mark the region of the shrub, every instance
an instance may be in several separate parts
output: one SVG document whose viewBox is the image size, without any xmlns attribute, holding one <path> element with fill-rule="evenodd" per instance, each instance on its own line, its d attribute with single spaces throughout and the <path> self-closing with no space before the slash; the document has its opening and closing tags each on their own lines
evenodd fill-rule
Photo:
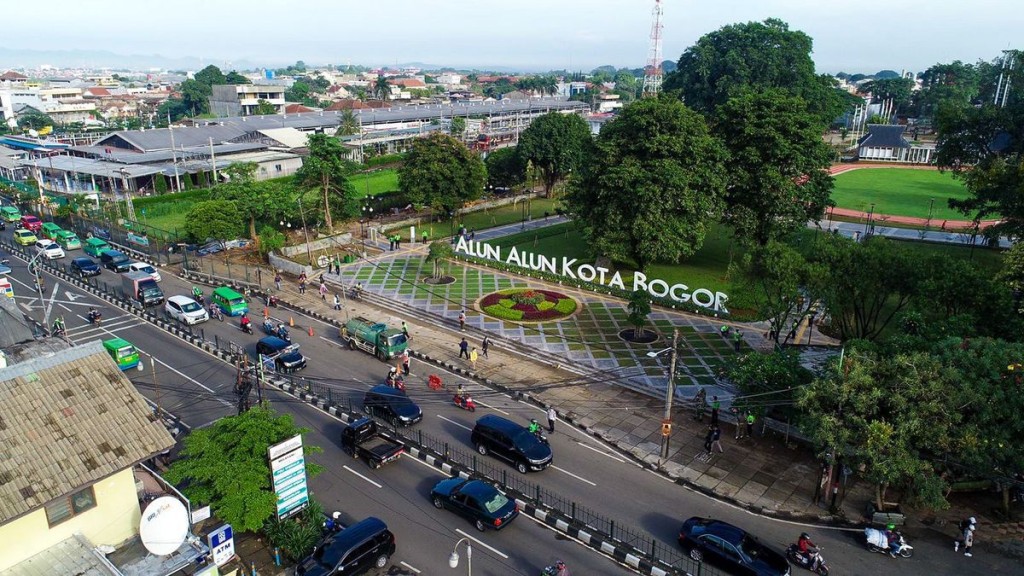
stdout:
<svg viewBox="0 0 1024 576">
<path fill-rule="evenodd" d="M 294 561 L 300 560 L 312 552 L 313 547 L 320 540 L 324 517 L 323 510 L 319 503 L 311 499 L 306 509 L 294 516 L 283 520 L 274 517 L 269 520 L 264 527 L 264 531 L 272 544 L 280 548 L 288 558 Z"/>
<path fill-rule="evenodd" d="M 567 298 L 563 298 L 558 301 L 554 308 L 559 313 L 566 315 L 570 314 L 575 311 L 577 307 L 577 303 L 573 299 Z"/>
<path fill-rule="evenodd" d="M 536 305 L 537 310 L 544 311 L 555 307 L 556 305 L 554 302 L 546 301 L 541 302 Z"/>
<path fill-rule="evenodd" d="M 524 314 L 521 310 L 517 310 L 499 305 L 493 305 L 483 308 L 483 309 L 487 314 L 497 318 L 512 320 L 519 320 L 523 319 Z"/>
</svg>

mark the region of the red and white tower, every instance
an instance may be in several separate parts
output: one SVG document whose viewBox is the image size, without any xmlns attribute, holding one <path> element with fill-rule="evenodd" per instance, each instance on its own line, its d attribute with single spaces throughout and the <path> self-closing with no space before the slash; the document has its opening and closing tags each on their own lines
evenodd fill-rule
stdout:
<svg viewBox="0 0 1024 576">
<path fill-rule="evenodd" d="M 644 71 L 642 93 L 644 97 L 657 95 L 661 90 L 663 75 L 661 64 L 662 60 L 662 52 L 663 8 L 660 0 L 655 0 L 655 4 L 652 14 L 652 25 L 650 35 L 650 43 L 647 61 Z"/>
</svg>

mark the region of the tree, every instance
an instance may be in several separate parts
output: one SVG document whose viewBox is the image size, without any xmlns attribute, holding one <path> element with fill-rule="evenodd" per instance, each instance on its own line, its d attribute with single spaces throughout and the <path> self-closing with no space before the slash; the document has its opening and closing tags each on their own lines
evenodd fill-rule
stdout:
<svg viewBox="0 0 1024 576">
<path fill-rule="evenodd" d="M 286 241 L 285 235 L 271 225 L 264 225 L 260 230 L 258 236 L 258 248 L 261 254 L 265 255 L 271 252 L 278 250 L 284 246 Z"/>
<path fill-rule="evenodd" d="M 741 394 L 733 400 L 733 407 L 742 412 L 749 411 L 760 417 L 772 412 L 783 414 L 788 418 L 796 415 L 794 408 L 794 391 L 810 383 L 814 376 L 808 369 L 802 366 L 800 353 L 791 348 L 787 349 L 778 348 L 771 353 L 751 352 L 744 354 L 727 369 L 727 374 L 730 381 L 740 388 Z"/>
<path fill-rule="evenodd" d="M 162 174 L 155 174 L 153 177 L 153 183 L 154 191 L 159 195 L 165 194 L 168 190 L 168 186 L 166 177 Z"/>
<path fill-rule="evenodd" d="M 354 135 L 360 133 L 361 125 L 359 120 L 351 109 L 342 111 L 338 130 L 336 135 L 341 136 Z"/>
<path fill-rule="evenodd" d="M 290 415 L 278 415 L 266 406 L 257 406 L 239 415 L 222 418 L 207 427 L 195 430 L 186 437 L 180 458 L 173 463 L 164 475 L 166 479 L 180 488 L 192 502 L 208 504 L 217 511 L 218 518 L 230 524 L 238 531 L 256 531 L 262 528 L 264 523 L 276 515 L 277 496 L 273 488 L 267 453 L 269 447 L 297 435 L 308 433 L 308 429 L 297 427 Z M 308 477 L 314 477 L 322 471 L 322 467 L 309 461 L 308 456 L 323 451 L 319 448 L 305 444 L 303 450 L 307 458 L 305 466 Z"/>
<path fill-rule="evenodd" d="M 319 188 L 322 194 L 322 202 L 325 218 L 325 223 L 328 229 L 333 229 L 333 223 L 330 197 L 334 195 L 340 198 L 346 217 L 355 213 L 355 191 L 347 177 L 351 171 L 348 163 L 343 159 L 344 149 L 338 139 L 322 134 L 311 134 L 308 138 L 309 155 L 304 158 L 302 167 L 296 172 L 295 181 L 302 186 Z"/>
<path fill-rule="evenodd" d="M 615 260 L 633 260 L 642 271 L 652 262 L 676 262 L 693 254 L 701 246 L 710 224 L 720 211 L 726 180 L 723 164 L 727 153 L 710 133 L 703 118 L 674 98 L 639 100 L 624 108 L 618 116 L 603 127 L 591 153 L 569 185 L 566 203 L 582 227 L 583 233 L 594 250 Z"/>
<path fill-rule="evenodd" d="M 250 80 L 244 76 L 233 70 L 226 75 L 224 80 L 226 84 L 236 85 L 247 84 L 251 84 Z"/>
<path fill-rule="evenodd" d="M 373 85 L 373 94 L 379 99 L 383 101 L 389 101 L 391 94 L 391 86 L 386 77 L 379 75 Z"/>
<path fill-rule="evenodd" d="M 719 108 L 713 130 L 723 141 L 730 154 L 727 168 L 730 180 L 726 196 L 725 222 L 734 228 L 736 236 L 749 245 L 763 246 L 804 226 L 808 220 L 820 220 L 823 215 L 832 189 L 833 181 L 827 171 L 833 154 L 821 137 L 820 126 L 803 101 L 780 90 L 766 90 L 758 93 L 748 93 L 730 100 Z"/>
<path fill-rule="evenodd" d="M 54 126 L 54 121 L 50 116 L 42 112 L 34 110 L 31 110 L 25 113 L 22 113 L 17 116 L 17 126 L 23 130 L 40 130 L 46 127 L 50 127 Z"/>
<path fill-rule="evenodd" d="M 258 165 L 253 162 L 234 162 L 221 171 L 229 178 L 228 182 L 217 186 L 212 190 L 211 199 L 231 201 L 248 224 L 248 236 L 259 244 L 261 240 L 256 231 L 258 221 L 273 221 L 284 214 L 293 201 L 288 188 L 269 182 L 255 182 L 255 175 Z"/>
<path fill-rule="evenodd" d="M 438 240 L 433 242 L 429 245 L 428 252 L 425 258 L 425 262 L 432 263 L 433 267 L 432 277 L 436 279 L 440 277 L 440 264 L 450 258 L 455 254 L 450 242 Z"/>
<path fill-rule="evenodd" d="M 651 310 L 651 304 L 648 293 L 640 290 L 635 290 L 630 295 L 628 303 L 628 314 L 627 321 L 633 328 L 633 339 L 643 338 L 646 332 L 645 327 L 646 322 Z"/>
<path fill-rule="evenodd" d="M 226 78 L 220 69 L 214 65 L 209 65 L 195 74 L 194 77 L 195 81 L 208 87 L 211 87 L 215 85 L 223 85 L 228 83 Z"/>
<path fill-rule="evenodd" d="M 915 82 L 909 78 L 898 77 L 886 79 L 876 79 L 868 82 L 861 86 L 860 92 L 870 92 L 872 95 L 873 102 L 882 102 L 891 100 L 893 103 L 893 112 L 896 113 L 903 109 L 910 103 L 912 92 Z"/>
<path fill-rule="evenodd" d="M 241 232 L 243 218 L 235 202 L 223 200 L 211 200 L 196 203 L 189 211 L 186 217 L 187 219 L 183 227 L 186 233 L 196 241 L 204 241 L 208 239 L 225 240 L 237 237 Z"/>
<path fill-rule="evenodd" d="M 921 88 L 914 97 L 918 115 L 929 118 L 935 118 L 940 106 L 950 106 L 956 108 L 970 105 L 979 95 L 980 74 L 977 68 L 970 64 L 964 64 L 958 60 L 948 64 L 935 64 L 921 74 Z"/>
<path fill-rule="evenodd" d="M 156 113 L 157 121 L 166 126 L 166 122 L 169 117 L 172 122 L 179 120 L 189 114 L 190 110 L 183 98 L 172 98 L 166 100 L 158 106 Z"/>
<path fill-rule="evenodd" d="M 277 108 L 273 104 L 268 101 L 264 99 L 257 99 L 257 105 L 253 112 L 253 115 L 272 115 L 277 113 Z"/>
<path fill-rule="evenodd" d="M 444 213 L 453 212 L 465 203 L 481 196 L 486 175 L 483 162 L 462 143 L 448 135 L 435 133 L 426 137 L 416 139 L 398 172 L 400 190 L 414 204 L 427 205 Z"/>
<path fill-rule="evenodd" d="M 545 195 L 550 196 L 553 186 L 571 171 L 579 167 L 586 152 L 592 143 L 592 139 L 588 125 L 581 117 L 575 114 L 564 114 L 557 112 L 550 112 L 537 118 L 521 133 L 517 149 L 520 155 L 540 170 L 545 185 Z"/>
<path fill-rule="evenodd" d="M 450 132 L 452 136 L 461 139 L 465 133 L 466 129 L 466 122 L 465 118 L 461 117 L 453 117 L 451 120 Z"/>
<path fill-rule="evenodd" d="M 1019 294 L 1024 288 L 1024 243 L 1018 241 L 1009 250 L 1004 253 L 1002 268 L 999 273 L 998 277 L 1006 286 L 1009 291 Z M 1018 309 L 1021 302 L 1017 302 Z"/>
<path fill-rule="evenodd" d="M 488 185 L 503 188 L 512 188 L 522 184 L 526 181 L 526 162 L 519 154 L 516 148 L 501 148 L 496 150 L 489 152 L 485 161 L 487 171 Z"/>
<path fill-rule="evenodd" d="M 212 88 L 208 85 L 192 79 L 183 81 L 179 86 L 178 91 L 181 95 L 182 99 L 182 104 L 187 113 L 196 116 L 210 112 L 209 98 L 212 94 Z"/>
<path fill-rule="evenodd" d="M 805 288 L 810 272 L 809 266 L 805 259 L 796 249 L 785 243 L 773 241 L 751 253 L 746 254 L 740 267 L 744 280 L 737 283 L 739 291 L 748 291 L 752 293 L 751 300 L 759 302 L 759 316 L 767 318 L 770 327 L 769 334 L 771 340 L 777 345 L 783 337 L 783 344 L 789 341 L 789 331 L 784 324 L 788 318 L 795 316 L 801 318 L 811 305 L 811 299 L 805 297 Z"/>
<path fill-rule="evenodd" d="M 806 107 L 817 119 L 819 126 L 826 126 L 843 112 L 843 106 L 829 76 L 816 74 L 811 56 L 813 42 L 811 38 L 802 32 L 790 30 L 787 23 L 777 19 L 769 19 L 762 22 L 751 22 L 726 26 L 703 36 L 681 55 L 676 71 L 666 77 L 663 88 L 667 91 L 678 91 L 688 106 L 708 115 L 713 115 L 719 106 L 747 91 L 757 92 L 768 89 L 781 89 L 794 96 L 802 97 Z"/>
</svg>

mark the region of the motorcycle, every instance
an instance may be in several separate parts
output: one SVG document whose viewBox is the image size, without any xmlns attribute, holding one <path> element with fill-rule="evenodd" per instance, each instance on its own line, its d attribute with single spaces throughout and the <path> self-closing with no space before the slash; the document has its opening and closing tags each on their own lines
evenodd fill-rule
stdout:
<svg viewBox="0 0 1024 576">
<path fill-rule="evenodd" d="M 251 322 L 243 322 L 245 323 L 240 323 L 240 329 L 250 335 L 252 335 L 254 332 L 252 327 Z"/>
<path fill-rule="evenodd" d="M 278 307 L 278 298 L 274 295 L 269 295 L 266 300 L 268 306 L 271 307 Z"/>
<path fill-rule="evenodd" d="M 404 392 L 405 390 L 404 377 L 401 373 L 397 374 L 392 372 L 388 374 L 385 380 L 385 384 L 391 387 L 395 388 Z"/>
<path fill-rule="evenodd" d="M 222 322 L 224 321 L 224 317 L 223 313 L 218 306 L 212 305 L 208 308 L 208 312 L 211 319 L 216 319 Z"/>
<path fill-rule="evenodd" d="M 907 543 L 904 536 L 898 531 L 894 531 L 897 538 L 897 546 L 894 551 L 889 545 L 887 536 L 884 531 L 868 527 L 864 532 L 867 550 L 884 554 L 894 554 L 904 558 L 910 558 L 913 553 L 913 547 Z"/>
<path fill-rule="evenodd" d="M 262 330 L 268 335 L 275 336 L 290 344 L 291 340 L 287 328 L 284 327 L 283 324 L 276 326 L 268 319 L 262 323 Z"/>
<path fill-rule="evenodd" d="M 468 395 L 462 395 L 456 394 L 453 398 L 454 405 L 458 407 L 471 412 L 475 412 L 476 408 L 475 403 L 472 398 Z"/>
<path fill-rule="evenodd" d="M 330 515 L 324 514 L 325 518 L 324 522 L 322 524 L 322 531 L 324 536 L 337 533 L 341 531 L 345 528 L 340 521 L 341 512 L 335 511 Z"/>
<path fill-rule="evenodd" d="M 559 573 L 559 569 L 557 565 L 551 565 L 543 568 L 540 576 L 557 576 Z"/>
<path fill-rule="evenodd" d="M 810 548 L 806 556 L 800 552 L 797 544 L 791 544 L 786 551 L 786 555 L 790 562 L 800 567 L 810 570 L 812 566 L 817 566 L 812 570 L 821 576 L 827 576 L 829 573 L 829 569 L 823 557 L 820 556 L 820 548 Z"/>
<path fill-rule="evenodd" d="M 87 317 L 89 324 L 91 325 L 100 326 L 102 314 L 97 311 L 90 311 Z"/>
</svg>

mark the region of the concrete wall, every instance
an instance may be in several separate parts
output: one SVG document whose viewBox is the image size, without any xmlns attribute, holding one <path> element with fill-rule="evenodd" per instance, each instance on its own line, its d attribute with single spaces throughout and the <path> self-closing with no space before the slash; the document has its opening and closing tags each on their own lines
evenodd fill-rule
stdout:
<svg viewBox="0 0 1024 576">
<path fill-rule="evenodd" d="M 311 241 L 309 243 L 309 249 L 312 251 L 326 250 L 333 249 L 340 250 L 347 245 L 351 244 L 353 240 L 350 232 L 343 234 Z M 284 247 L 280 250 L 283 256 L 290 257 L 306 253 L 306 243 Z"/>
<path fill-rule="evenodd" d="M 312 266 L 305 266 L 287 259 L 272 252 L 268 254 L 269 262 L 272 268 L 297 276 L 304 272 L 306 273 L 308 277 L 312 277 L 314 272 Z"/>
</svg>

